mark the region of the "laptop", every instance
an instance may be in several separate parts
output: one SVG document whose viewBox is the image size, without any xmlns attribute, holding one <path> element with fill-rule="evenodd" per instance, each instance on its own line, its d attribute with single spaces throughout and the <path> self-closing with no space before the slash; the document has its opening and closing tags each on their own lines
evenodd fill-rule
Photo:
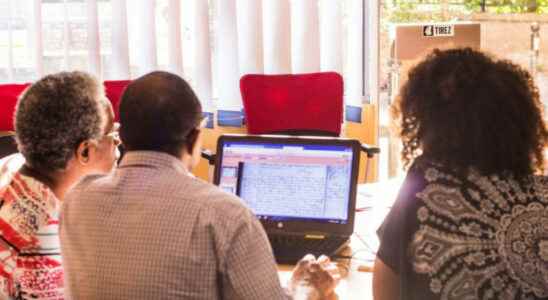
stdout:
<svg viewBox="0 0 548 300">
<path fill-rule="evenodd" d="M 360 144 L 357 140 L 323 137 L 272 136 L 264 135 L 222 135 L 218 141 L 214 183 L 226 192 L 238 195 L 255 214 L 264 227 L 273 248 L 274 255 L 278 263 L 294 263 L 307 254 L 334 256 L 347 243 L 354 230 L 354 220 L 360 148 Z"/>
</svg>

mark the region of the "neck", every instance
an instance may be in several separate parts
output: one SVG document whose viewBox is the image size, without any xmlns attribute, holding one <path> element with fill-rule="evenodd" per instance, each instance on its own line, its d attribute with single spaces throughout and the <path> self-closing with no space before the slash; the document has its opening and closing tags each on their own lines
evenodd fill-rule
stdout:
<svg viewBox="0 0 548 300">
<path fill-rule="evenodd" d="M 189 173 L 190 172 L 192 171 L 192 156 L 185 152 L 181 155 L 181 157 L 180 158 L 183 165 Z"/>
<path fill-rule="evenodd" d="M 74 176 L 69 172 L 65 170 L 50 172 L 45 172 L 34 168 L 26 164 L 25 164 L 19 172 L 24 175 L 32 178 L 42 183 L 52 190 L 52 191 L 58 199 L 62 200 L 68 190 L 76 181 Z"/>
</svg>

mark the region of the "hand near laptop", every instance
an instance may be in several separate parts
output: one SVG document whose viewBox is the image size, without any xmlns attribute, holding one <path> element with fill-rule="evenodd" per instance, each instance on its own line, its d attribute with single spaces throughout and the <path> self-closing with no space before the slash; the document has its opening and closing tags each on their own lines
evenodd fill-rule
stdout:
<svg viewBox="0 0 548 300">
<path fill-rule="evenodd" d="M 289 283 L 289 290 L 295 300 L 329 300 L 338 299 L 338 298 L 334 291 L 340 279 L 340 274 L 336 265 L 330 262 L 329 258 L 323 255 L 316 259 L 313 255 L 308 254 L 297 263 Z"/>
</svg>

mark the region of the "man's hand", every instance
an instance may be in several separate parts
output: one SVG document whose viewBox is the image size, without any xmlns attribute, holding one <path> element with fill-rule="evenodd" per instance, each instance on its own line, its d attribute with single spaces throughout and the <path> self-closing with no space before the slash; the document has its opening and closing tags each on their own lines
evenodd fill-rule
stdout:
<svg viewBox="0 0 548 300">
<path fill-rule="evenodd" d="M 326 300 L 337 299 L 337 296 L 334 291 L 340 279 L 339 271 L 336 265 L 330 262 L 329 258 L 323 255 L 316 259 L 313 255 L 309 254 L 299 261 L 294 270 L 289 285 L 289 290 L 295 299 L 320 300 Z"/>
</svg>

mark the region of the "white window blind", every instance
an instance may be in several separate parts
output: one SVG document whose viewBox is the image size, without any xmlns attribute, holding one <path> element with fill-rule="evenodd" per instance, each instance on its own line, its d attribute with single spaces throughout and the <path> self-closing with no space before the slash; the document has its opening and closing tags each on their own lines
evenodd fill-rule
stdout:
<svg viewBox="0 0 548 300">
<path fill-rule="evenodd" d="M 132 79 L 154 70 L 167 70 L 185 77 L 193 86 L 207 111 L 241 111 L 241 98 L 239 88 L 239 77 L 249 73 L 277 74 L 334 71 L 344 74 L 346 103 L 359 108 L 367 93 L 364 88 L 367 80 L 376 78 L 376 69 L 362 67 L 379 55 L 375 47 L 364 46 L 364 37 L 376 38 L 375 18 L 378 18 L 378 1 L 350 0 L 134 0 L 0 0 L 0 82 L 29 82 L 54 71 L 78 69 L 88 71 L 105 80 Z"/>
<path fill-rule="evenodd" d="M 129 42 L 128 35 L 127 10 L 126 0 L 111 0 L 112 9 L 111 26 L 111 56 L 112 60 L 110 65 L 111 69 L 111 76 L 104 76 L 110 79 L 125 79 L 130 78 Z"/>
<path fill-rule="evenodd" d="M 291 51 L 292 73 L 308 73 L 320 71 L 320 30 L 319 15 L 318 11 L 319 7 L 317 0 L 293 0 L 291 3 Z"/>
</svg>

